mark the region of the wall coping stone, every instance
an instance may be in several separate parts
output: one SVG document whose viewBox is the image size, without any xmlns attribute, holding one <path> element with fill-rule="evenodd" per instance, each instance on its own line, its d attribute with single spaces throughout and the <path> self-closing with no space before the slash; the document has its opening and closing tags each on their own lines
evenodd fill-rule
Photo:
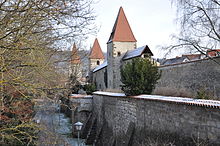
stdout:
<svg viewBox="0 0 220 146">
<path fill-rule="evenodd" d="M 72 94 L 68 97 L 71 98 L 93 98 L 93 96 L 92 95 L 88 95 L 78 94 Z"/>
<path fill-rule="evenodd" d="M 214 100 L 195 99 L 194 98 L 176 97 L 167 96 L 153 95 L 147 95 L 131 96 L 127 96 L 123 93 L 117 93 L 107 92 L 97 91 L 92 93 L 95 95 L 99 95 L 115 97 L 124 98 L 132 98 L 146 100 L 151 100 L 161 102 L 167 102 L 179 104 L 184 104 L 192 106 L 199 106 L 203 107 L 216 108 L 220 109 L 220 101 Z"/>
</svg>

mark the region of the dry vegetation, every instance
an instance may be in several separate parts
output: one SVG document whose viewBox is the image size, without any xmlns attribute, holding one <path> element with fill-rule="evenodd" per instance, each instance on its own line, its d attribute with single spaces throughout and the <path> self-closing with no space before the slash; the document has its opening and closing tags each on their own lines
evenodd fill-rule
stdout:
<svg viewBox="0 0 220 146">
<path fill-rule="evenodd" d="M 15 0 L 0 0 L 0 86 L 1 108 L 1 124 L 0 129 L 1 133 L 0 140 L 0 145 L 35 145 L 34 140 L 37 138 L 36 133 L 39 129 L 31 122 L 32 117 L 34 113 L 32 99 L 41 97 L 42 95 L 47 93 L 48 89 L 57 89 L 63 88 L 59 84 L 62 75 L 57 72 L 52 59 L 53 54 L 62 46 L 64 41 L 76 41 L 80 38 L 85 38 L 87 34 L 91 33 L 92 27 L 90 25 L 94 19 L 91 8 L 92 1 L 88 0 L 77 1 L 67 0 Z M 58 91 L 55 90 L 54 93 Z"/>
</svg>

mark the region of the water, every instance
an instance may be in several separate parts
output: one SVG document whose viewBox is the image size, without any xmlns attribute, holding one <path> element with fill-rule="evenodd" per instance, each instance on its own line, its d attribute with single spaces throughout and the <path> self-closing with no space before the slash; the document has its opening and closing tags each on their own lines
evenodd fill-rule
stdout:
<svg viewBox="0 0 220 146">
<path fill-rule="evenodd" d="M 72 138 L 72 127 L 71 123 L 70 118 L 65 115 L 65 114 L 62 113 L 58 114 L 60 113 L 55 113 L 54 117 L 55 116 L 58 122 L 59 120 L 59 115 L 60 117 L 60 124 L 57 125 L 59 125 L 56 129 L 55 131 L 63 137 L 67 143 L 73 146 L 77 146 L 77 138 Z M 79 145 L 82 146 L 86 146 L 84 142 L 86 140 L 80 139 L 79 140 Z"/>
<path fill-rule="evenodd" d="M 35 103 L 35 108 L 36 114 L 33 120 L 39 125 L 40 131 L 38 135 L 39 139 L 38 137 L 37 145 L 42 146 L 78 146 L 78 142 L 77 138 L 73 138 L 72 135 L 72 127 L 71 122 L 69 117 L 62 113 L 59 113 L 59 106 L 52 101 L 50 100 L 45 99 L 38 101 L 36 105 Z M 79 139 L 79 146 L 86 146 L 83 139 Z"/>
</svg>

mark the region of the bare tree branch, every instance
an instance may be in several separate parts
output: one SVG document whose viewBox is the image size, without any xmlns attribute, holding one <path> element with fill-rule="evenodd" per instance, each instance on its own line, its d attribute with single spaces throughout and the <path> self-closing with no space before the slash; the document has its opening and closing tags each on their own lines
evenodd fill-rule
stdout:
<svg viewBox="0 0 220 146">
<path fill-rule="evenodd" d="M 181 27 L 181 31 L 178 37 L 176 35 L 177 44 L 174 44 L 173 47 L 168 47 L 169 49 L 173 49 L 178 48 L 181 46 L 183 48 L 191 48 L 191 50 L 195 50 L 203 54 L 205 54 L 207 50 L 212 49 L 218 49 L 220 46 L 220 7 L 219 3 L 220 4 L 218 0 L 172 0 L 176 5 L 178 9 L 177 10 L 179 18 L 178 21 Z M 178 43 L 181 44 L 179 47 Z M 196 41 L 196 46 L 195 44 Z"/>
</svg>

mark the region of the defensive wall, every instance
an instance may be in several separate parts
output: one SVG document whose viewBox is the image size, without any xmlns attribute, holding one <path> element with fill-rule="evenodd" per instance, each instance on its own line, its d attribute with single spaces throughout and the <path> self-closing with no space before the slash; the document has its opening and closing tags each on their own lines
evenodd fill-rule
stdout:
<svg viewBox="0 0 220 146">
<path fill-rule="evenodd" d="M 177 64 L 162 66 L 158 68 L 160 69 L 162 74 L 161 78 L 158 82 L 154 91 L 154 94 L 168 95 L 177 96 L 186 96 L 191 97 L 196 96 L 197 92 L 199 92 L 203 91 L 210 96 L 212 96 L 219 99 L 220 97 L 220 56 L 214 58 L 198 60 L 194 61 L 181 63 Z"/>
<path fill-rule="evenodd" d="M 220 98 L 220 56 L 218 57 L 214 57 L 214 58 L 198 60 L 187 62 L 182 63 L 163 66 L 160 66 L 159 69 L 161 72 L 161 78 L 159 79 L 153 94 L 160 95 L 176 96 L 187 97 L 194 97 L 196 96 L 198 92 L 204 92 L 210 97 L 218 99 Z M 94 75 L 94 82 L 96 83 L 98 91 L 99 90 L 106 90 L 107 81 L 106 76 L 107 76 L 106 69 L 107 68 L 105 68 L 98 70 Z M 122 84 L 119 82 L 117 82 L 117 84 Z"/>
<path fill-rule="evenodd" d="M 220 101 L 174 97 L 150 95 L 144 95 L 131 97 L 127 97 L 123 94 L 104 92 L 94 92 L 93 99 L 93 103 L 92 118 L 90 118 L 89 126 L 87 126 L 87 131 L 92 131 L 89 129 L 95 129 L 95 133 L 93 133 L 93 144 L 103 146 L 114 146 L 112 145 L 120 146 L 135 145 L 133 146 L 141 145 L 145 145 L 148 138 L 153 136 L 157 138 L 161 137 L 168 140 L 174 141 L 176 145 L 194 145 L 196 140 L 203 140 L 213 145 L 220 145 Z M 89 132 L 87 132 L 87 136 L 83 138 L 88 138 Z"/>
</svg>

